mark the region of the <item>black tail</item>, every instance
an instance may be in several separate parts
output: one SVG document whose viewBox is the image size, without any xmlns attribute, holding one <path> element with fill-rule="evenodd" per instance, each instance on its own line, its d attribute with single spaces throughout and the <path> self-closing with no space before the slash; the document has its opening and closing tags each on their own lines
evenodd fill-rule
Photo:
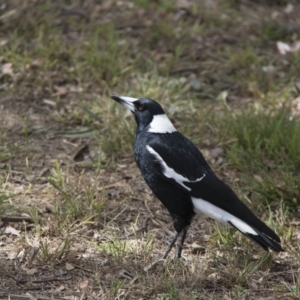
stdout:
<svg viewBox="0 0 300 300">
<path fill-rule="evenodd" d="M 283 252 L 284 250 L 279 243 L 266 236 L 262 233 L 258 232 L 258 235 L 246 234 L 244 235 L 246 236 L 252 240 L 260 246 L 265 250 L 267 251 L 270 249 L 276 252 Z"/>
<path fill-rule="evenodd" d="M 230 222 L 227 222 L 241 232 L 243 234 L 253 241 L 262 248 L 267 251 L 270 249 L 276 252 L 282 252 L 285 250 L 281 247 L 280 243 L 280 239 L 276 233 L 264 224 L 268 229 L 268 233 L 270 230 L 272 233 L 272 238 L 268 236 L 254 228 L 252 229 L 258 234 L 256 235 L 252 234 L 243 232 L 240 230 Z"/>
</svg>

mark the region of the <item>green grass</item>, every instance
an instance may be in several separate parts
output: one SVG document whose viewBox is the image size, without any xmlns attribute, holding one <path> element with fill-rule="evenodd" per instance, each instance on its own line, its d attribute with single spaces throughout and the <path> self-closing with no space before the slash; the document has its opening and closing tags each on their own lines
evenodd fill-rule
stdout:
<svg viewBox="0 0 300 300">
<path fill-rule="evenodd" d="M 299 118 L 292 115 L 290 108 L 274 109 L 274 108 L 267 112 L 251 110 L 243 111 L 235 116 L 227 115 L 224 119 L 226 130 L 227 128 L 226 138 L 234 141 L 230 143 L 226 153 L 233 167 L 241 172 L 244 181 L 248 183 L 253 188 L 253 192 L 257 193 L 262 202 L 266 205 L 282 203 L 289 209 L 295 210 L 299 203 L 299 180 L 298 171 L 300 164 L 299 152 L 300 146 L 300 125 Z"/>
<path fill-rule="evenodd" d="M 57 220 L 62 221 L 61 226 L 65 226 L 69 223 L 76 222 L 84 223 L 89 222 L 97 218 L 101 217 L 102 211 L 104 207 L 105 203 L 105 195 L 97 192 L 97 184 L 94 186 L 90 185 L 85 189 L 80 189 L 79 190 L 74 189 L 73 185 L 69 186 L 69 180 L 67 174 L 66 175 L 57 162 L 56 164 L 53 176 L 49 177 L 48 180 L 51 186 L 58 192 L 61 197 L 55 204 L 54 208 L 54 213 L 56 216 Z M 83 197 L 86 201 L 81 201 Z M 80 182 L 83 178 L 79 178 Z M 99 199 L 98 197 L 102 197 Z"/>
<path fill-rule="evenodd" d="M 13 156 L 13 152 L 12 152 L 8 149 L 6 148 L 8 147 L 1 147 L 0 150 L 0 162 L 1 162 L 11 159 Z"/>
</svg>

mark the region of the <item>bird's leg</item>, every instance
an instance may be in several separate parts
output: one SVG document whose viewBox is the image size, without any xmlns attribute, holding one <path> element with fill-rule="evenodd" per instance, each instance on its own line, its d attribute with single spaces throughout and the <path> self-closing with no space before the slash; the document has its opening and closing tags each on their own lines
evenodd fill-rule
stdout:
<svg viewBox="0 0 300 300">
<path fill-rule="evenodd" d="M 166 259 L 169 253 L 174 246 L 180 234 L 182 233 L 181 241 L 180 246 L 178 252 L 178 257 L 182 256 L 181 255 L 182 250 L 182 246 L 184 242 L 186 235 L 187 231 L 187 227 L 181 231 L 176 233 L 170 243 L 167 250 L 166 251 L 162 257 L 163 260 L 164 259 Z M 161 259 L 159 259 L 144 268 L 144 271 L 147 272 L 155 265 L 161 260 Z"/>
<path fill-rule="evenodd" d="M 181 232 L 178 232 L 173 238 L 168 247 L 168 248 L 164 254 L 162 258 L 165 259 L 166 259 L 166 258 L 171 250 L 174 246 Z"/>
<path fill-rule="evenodd" d="M 182 235 L 180 241 L 180 243 L 178 247 L 177 257 L 178 259 L 181 258 L 181 255 L 185 239 L 187 234 L 188 228 L 189 227 L 185 227 L 182 231 Z"/>
</svg>

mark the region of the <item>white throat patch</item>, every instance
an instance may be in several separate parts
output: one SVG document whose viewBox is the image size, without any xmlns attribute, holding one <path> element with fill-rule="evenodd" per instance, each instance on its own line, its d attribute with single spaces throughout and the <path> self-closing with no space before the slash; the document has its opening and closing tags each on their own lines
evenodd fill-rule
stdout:
<svg viewBox="0 0 300 300">
<path fill-rule="evenodd" d="M 148 132 L 157 133 L 170 133 L 175 132 L 177 131 L 169 119 L 165 114 L 161 114 L 159 115 L 155 115 L 153 118 L 152 122 L 150 123 L 150 127 L 148 131 Z"/>
</svg>

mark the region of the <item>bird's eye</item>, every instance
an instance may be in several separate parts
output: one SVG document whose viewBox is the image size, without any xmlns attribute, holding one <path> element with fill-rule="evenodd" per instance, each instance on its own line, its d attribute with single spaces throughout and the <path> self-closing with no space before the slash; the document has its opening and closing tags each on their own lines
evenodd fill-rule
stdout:
<svg viewBox="0 0 300 300">
<path fill-rule="evenodd" d="M 138 108 L 139 111 L 142 111 L 144 108 L 144 106 L 140 104 L 139 104 L 137 108 Z"/>
</svg>

